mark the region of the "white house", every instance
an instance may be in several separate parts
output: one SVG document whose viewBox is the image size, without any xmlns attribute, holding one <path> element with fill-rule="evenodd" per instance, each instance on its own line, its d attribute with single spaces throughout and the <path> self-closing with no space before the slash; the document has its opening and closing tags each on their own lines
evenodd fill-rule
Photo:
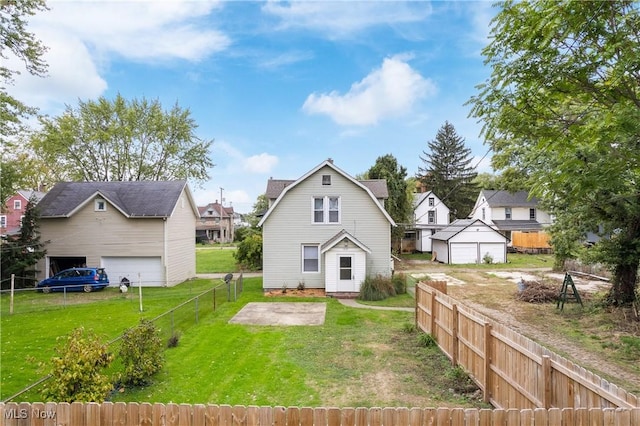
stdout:
<svg viewBox="0 0 640 426">
<path fill-rule="evenodd" d="M 525 250 L 549 250 L 548 236 L 543 229 L 552 223 L 552 218 L 546 211 L 539 209 L 537 197 L 529 197 L 528 191 L 511 192 L 503 190 L 481 190 L 469 218 L 479 219 L 496 229 L 506 236 L 514 247 L 521 248 Z"/>
<path fill-rule="evenodd" d="M 389 198 L 385 180 L 357 180 L 340 169 L 329 158 L 296 180 L 280 180 L 270 179 L 267 184 L 266 196 L 269 201 L 269 208 L 260 221 L 263 233 L 263 289 L 268 290 L 286 287 L 293 288 L 302 283 L 308 288 L 324 288 L 327 294 L 339 296 L 351 296 L 357 294 L 364 279 L 369 275 L 390 275 L 392 271 L 391 254 L 391 228 L 395 223 L 384 208 L 384 199 Z"/>
<path fill-rule="evenodd" d="M 431 236 L 448 225 L 449 225 L 449 218 L 450 210 L 444 202 L 432 191 L 421 193 L 416 193 L 414 199 L 414 227 L 409 231 L 414 231 L 416 243 L 415 250 L 422 252 L 432 252 L 432 243 Z"/>
<path fill-rule="evenodd" d="M 431 236 L 433 243 L 433 248 L 432 252 L 436 260 L 443 263 L 457 264 L 484 263 L 506 263 L 507 247 L 508 239 L 502 234 L 478 219 L 458 219 L 445 228 Z"/>
</svg>

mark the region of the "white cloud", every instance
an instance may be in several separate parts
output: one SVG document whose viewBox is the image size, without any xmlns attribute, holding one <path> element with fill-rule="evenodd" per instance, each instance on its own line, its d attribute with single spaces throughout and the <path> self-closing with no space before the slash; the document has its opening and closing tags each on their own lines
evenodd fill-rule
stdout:
<svg viewBox="0 0 640 426">
<path fill-rule="evenodd" d="M 429 2 L 415 2 L 381 1 L 372 2 L 364 1 L 310 1 L 292 2 L 268 1 L 262 8 L 263 12 L 280 18 L 280 25 L 276 29 L 285 30 L 294 28 L 321 32 L 332 39 L 348 36 L 373 26 L 403 24 L 419 22 L 432 14 L 432 8 Z"/>
<path fill-rule="evenodd" d="M 264 174 L 269 173 L 278 163 L 278 157 L 266 153 L 262 153 L 246 158 L 244 161 L 243 169 L 249 173 Z"/>
<path fill-rule="evenodd" d="M 361 126 L 374 124 L 387 117 L 396 116 L 409 112 L 417 101 L 436 92 L 436 86 L 432 81 L 423 77 L 408 64 L 403 56 L 397 56 L 390 58 L 386 58 L 380 68 L 373 71 L 361 81 L 354 83 L 346 94 L 342 95 L 335 91 L 327 94 L 318 94 L 314 93 L 308 96 L 302 108 L 309 114 L 325 114 L 341 125 L 354 125 Z"/>
<path fill-rule="evenodd" d="M 53 1 L 48 4 L 50 10 L 38 14 L 29 19 L 29 29 L 49 49 L 44 58 L 49 65 L 47 78 L 34 77 L 25 72 L 15 78 L 15 85 L 8 87 L 11 94 L 27 104 L 41 108 L 46 113 L 59 113 L 63 104 L 83 99 L 99 97 L 108 87 L 101 73 L 111 62 L 118 57 L 141 62 L 161 62 L 178 59 L 192 61 L 197 61 L 213 53 L 227 48 L 230 44 L 230 39 L 220 32 L 206 27 L 199 21 L 207 16 L 217 6 L 217 2 L 203 1 L 166 1 L 160 2 L 142 1 L 87 2 L 69 1 Z"/>
</svg>

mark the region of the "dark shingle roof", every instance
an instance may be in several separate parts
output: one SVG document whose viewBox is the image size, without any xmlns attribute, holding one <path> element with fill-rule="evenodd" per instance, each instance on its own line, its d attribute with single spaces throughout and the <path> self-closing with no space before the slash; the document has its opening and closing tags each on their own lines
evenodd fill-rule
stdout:
<svg viewBox="0 0 640 426">
<path fill-rule="evenodd" d="M 482 222 L 477 219 L 457 219 L 452 223 L 448 226 L 432 235 L 431 236 L 431 240 L 438 240 L 447 241 L 471 225 L 476 222 Z"/>
<path fill-rule="evenodd" d="M 489 206 L 494 207 L 536 207 L 538 203 L 538 199 L 534 197 L 530 199 L 527 191 L 510 192 L 503 190 L 483 190 L 484 196 Z"/>
<path fill-rule="evenodd" d="M 538 222 L 534 220 L 493 220 L 494 225 L 500 230 L 505 231 L 515 231 L 513 230 L 521 231 L 525 231 L 542 230 L 542 225 Z"/>
<path fill-rule="evenodd" d="M 41 217 L 67 217 L 79 207 L 98 194 L 129 217 L 170 217 L 181 194 L 186 185 L 185 179 L 176 181 L 138 181 L 116 182 L 61 182 L 55 185 L 41 200 L 38 204 L 40 211 Z"/>
<path fill-rule="evenodd" d="M 373 194 L 375 198 L 380 199 L 386 199 L 389 197 L 386 179 L 373 179 L 369 180 L 359 180 L 359 182 L 369 189 Z"/>
<path fill-rule="evenodd" d="M 360 183 L 371 191 L 375 198 L 382 199 L 388 198 L 388 189 L 385 179 L 373 179 L 371 180 L 359 180 Z M 295 180 L 289 180 L 269 179 L 267 184 L 266 195 L 267 199 L 276 199 L 286 187 L 296 182 Z"/>
<path fill-rule="evenodd" d="M 287 186 L 295 182 L 295 180 L 269 179 L 267 185 L 265 196 L 269 199 L 276 199 L 282 192 Z"/>
</svg>

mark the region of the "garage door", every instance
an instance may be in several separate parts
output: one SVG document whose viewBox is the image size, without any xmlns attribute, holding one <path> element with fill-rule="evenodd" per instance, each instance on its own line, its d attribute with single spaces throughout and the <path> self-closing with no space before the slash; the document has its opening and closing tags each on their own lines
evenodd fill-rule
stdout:
<svg viewBox="0 0 640 426">
<path fill-rule="evenodd" d="M 504 243 L 480 243 L 480 253 L 481 261 L 484 263 L 485 256 L 488 254 L 492 259 L 492 263 L 506 263 L 505 255 L 506 249 Z"/>
<path fill-rule="evenodd" d="M 451 243 L 451 257 L 449 263 L 456 264 L 460 264 L 477 263 L 478 257 L 478 250 L 477 252 L 478 245 L 475 243 Z"/>
<path fill-rule="evenodd" d="M 135 285 L 141 280 L 143 286 L 164 286 L 165 284 L 163 268 L 160 257 L 102 257 L 102 265 L 106 270 L 110 281 L 110 285 L 117 285 L 125 278 Z"/>
</svg>

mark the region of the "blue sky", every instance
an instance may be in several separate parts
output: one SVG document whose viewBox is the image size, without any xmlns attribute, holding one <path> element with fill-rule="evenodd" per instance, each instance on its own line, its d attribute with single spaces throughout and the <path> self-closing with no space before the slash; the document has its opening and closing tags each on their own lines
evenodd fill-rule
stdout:
<svg viewBox="0 0 640 426">
<path fill-rule="evenodd" d="M 270 177 L 295 180 L 326 159 L 333 158 L 337 167 L 352 175 L 366 172 L 380 155 L 393 154 L 412 176 L 423 163 L 420 157 L 445 121 L 452 123 L 473 153 L 479 172 L 491 171 L 487 149 L 480 137 L 480 124 L 468 117 L 469 107 L 463 105 L 490 74 L 479 51 L 487 44 L 490 19 L 496 13 L 490 1 L 361 1 L 250 2 L 246 1 L 48 1 L 49 10 L 30 18 L 30 28 L 49 49 L 45 57 L 49 67 L 47 78 L 37 78 L 22 74 L 8 90 L 22 101 L 54 116 L 61 114 L 66 104 L 76 107 L 79 101 L 114 96 L 119 93 L 127 99 L 158 99 L 166 110 L 176 104 L 190 111 L 198 126 L 196 133 L 202 139 L 215 139 L 210 154 L 215 166 L 210 172 L 211 180 L 202 186 L 190 185 L 199 206 L 220 199 L 221 187 L 225 204 L 242 213 L 249 212 Z"/>
</svg>

